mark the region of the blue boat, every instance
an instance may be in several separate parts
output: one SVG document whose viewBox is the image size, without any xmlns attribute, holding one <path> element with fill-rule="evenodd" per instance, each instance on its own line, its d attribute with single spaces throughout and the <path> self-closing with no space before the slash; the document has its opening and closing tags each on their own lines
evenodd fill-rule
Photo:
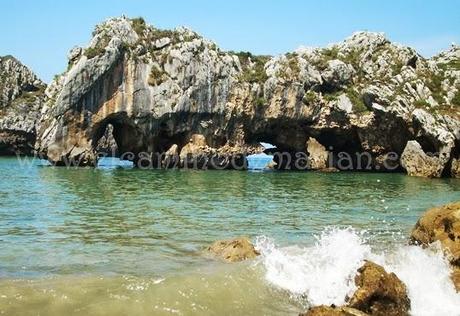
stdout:
<svg viewBox="0 0 460 316">
<path fill-rule="evenodd" d="M 266 153 L 259 153 L 261 154 L 256 154 L 248 156 L 247 155 L 248 170 L 263 170 L 268 169 L 271 164 L 272 164 L 274 156 L 265 154 Z"/>
</svg>

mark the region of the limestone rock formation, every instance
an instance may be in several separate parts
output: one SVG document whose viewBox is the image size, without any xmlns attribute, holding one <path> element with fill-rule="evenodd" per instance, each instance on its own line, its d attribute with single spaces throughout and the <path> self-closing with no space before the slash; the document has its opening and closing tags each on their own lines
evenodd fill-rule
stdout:
<svg viewBox="0 0 460 316">
<path fill-rule="evenodd" d="M 348 300 L 348 306 L 362 311 L 371 315 L 382 316 L 386 315 L 391 316 L 398 316 L 409 315 L 410 305 L 410 301 L 408 297 L 406 286 L 402 282 L 394 273 L 387 273 L 383 267 L 371 262 L 366 262 L 364 266 L 359 269 L 355 281 L 358 288 L 352 297 Z"/>
<path fill-rule="evenodd" d="M 43 103 L 45 84 L 39 80 L 34 73 L 12 56 L 0 57 L 0 155 L 29 154 L 33 152 L 35 146 L 37 125 L 40 119 L 40 112 Z"/>
<path fill-rule="evenodd" d="M 237 262 L 255 258 L 260 254 L 255 248 L 248 238 L 242 237 L 237 239 L 225 240 L 217 241 L 207 248 L 208 252 L 228 262 Z"/>
<path fill-rule="evenodd" d="M 328 162 L 329 154 L 325 147 L 319 143 L 316 139 L 310 137 L 308 140 L 306 145 L 309 156 L 309 165 L 310 169 L 315 170 L 326 170 L 328 167 Z"/>
<path fill-rule="evenodd" d="M 55 78 L 45 91 L 46 99 L 37 128 L 37 149 L 58 166 L 70 160 L 82 165 L 93 165 L 97 162 L 96 149 L 108 126 L 113 126 L 113 137 L 120 153 L 130 152 L 137 163 L 141 153 L 153 160 L 176 144 L 180 154 L 194 134 L 203 135 L 207 147 L 201 156 L 224 167 L 230 156 L 258 152 L 257 143 L 266 142 L 276 145 L 280 153 L 306 153 L 305 143 L 311 136 L 331 152 L 335 165 L 340 152 L 349 153 L 353 168 L 365 163 L 368 170 L 387 171 L 402 171 L 399 159 L 409 141 L 416 141 L 425 152 L 431 152 L 440 166 L 426 175 L 437 177 L 456 173 L 449 169 L 459 157 L 460 131 L 459 109 L 460 103 L 459 47 L 455 47 L 430 59 L 425 59 L 412 49 L 391 43 L 380 33 L 358 32 L 340 43 L 324 48 L 300 48 L 294 52 L 274 57 L 221 51 L 216 44 L 185 28 L 161 30 L 147 24 L 142 19 L 112 18 L 97 26 L 88 47 L 75 47 L 69 53 L 69 70 Z M 277 168 L 297 168 L 295 161 L 285 162 L 277 161 Z M 369 154 L 364 163 L 356 155 L 361 152 Z M 413 175 L 410 162 L 406 161 L 409 173 Z"/>
</svg>

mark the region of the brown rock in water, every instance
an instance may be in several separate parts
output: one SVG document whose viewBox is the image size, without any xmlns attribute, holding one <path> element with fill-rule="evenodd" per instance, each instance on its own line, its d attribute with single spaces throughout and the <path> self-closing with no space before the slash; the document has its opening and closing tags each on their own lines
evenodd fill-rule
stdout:
<svg viewBox="0 0 460 316">
<path fill-rule="evenodd" d="M 453 271 L 451 277 L 454 284 L 458 292 L 460 292 L 460 202 L 453 203 L 438 207 L 432 208 L 425 212 L 418 221 L 411 234 L 411 243 L 426 246 L 434 242 L 439 241 L 449 260 L 453 267 Z"/>
<path fill-rule="evenodd" d="M 410 299 L 408 298 L 406 286 L 402 282 L 394 273 L 387 273 L 384 268 L 374 263 L 367 261 L 365 265 L 358 270 L 358 274 L 355 278 L 355 282 L 358 288 L 357 290 L 348 302 L 348 306 L 375 316 L 398 316 L 409 315 L 410 305 Z"/>
<path fill-rule="evenodd" d="M 319 307 L 314 307 L 309 310 L 305 313 L 300 314 L 299 316 L 367 316 L 369 315 L 358 310 L 353 308 L 343 307 L 335 307 L 321 306 L 317 306 Z"/>
<path fill-rule="evenodd" d="M 318 172 L 327 173 L 335 173 L 340 172 L 340 170 L 334 167 L 328 167 L 330 168 L 326 168 L 318 170 Z"/>
<path fill-rule="evenodd" d="M 424 213 L 415 226 L 411 234 L 411 243 L 425 246 L 437 241 L 439 241 L 448 254 L 452 265 L 460 267 L 460 201 L 442 206 L 432 208 Z"/>
<path fill-rule="evenodd" d="M 244 237 L 236 238 L 236 239 L 216 241 L 211 246 L 207 248 L 207 251 L 223 259 L 228 262 L 237 262 L 255 258 L 260 254 L 254 247 L 248 238 Z"/>
</svg>

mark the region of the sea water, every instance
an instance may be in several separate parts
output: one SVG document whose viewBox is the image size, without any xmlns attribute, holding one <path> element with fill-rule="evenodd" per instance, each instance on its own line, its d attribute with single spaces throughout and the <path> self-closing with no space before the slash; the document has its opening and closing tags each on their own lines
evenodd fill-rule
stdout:
<svg viewBox="0 0 460 316">
<path fill-rule="evenodd" d="M 240 171 L 147 170 L 125 169 L 57 168 L 42 166 L 37 161 L 1 158 L 0 166 L 0 315 L 274 315 L 295 315 L 311 306 L 323 304 L 340 304 L 356 289 L 353 280 L 357 269 L 369 258 L 400 277 L 408 287 L 413 315 L 459 315 L 460 298 L 449 279 L 450 267 L 437 246 L 426 249 L 407 245 L 409 232 L 425 209 L 460 199 L 460 181 L 452 179 L 431 179 L 413 178 L 398 174 L 287 172 L 255 173 Z M 254 261 L 234 264 L 227 264 L 213 260 L 202 252 L 213 240 L 242 236 L 250 236 L 262 255 Z"/>
</svg>

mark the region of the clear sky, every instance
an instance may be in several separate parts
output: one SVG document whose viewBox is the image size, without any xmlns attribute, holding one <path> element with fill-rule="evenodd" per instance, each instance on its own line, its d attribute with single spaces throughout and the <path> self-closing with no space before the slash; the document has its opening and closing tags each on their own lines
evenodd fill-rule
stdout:
<svg viewBox="0 0 460 316">
<path fill-rule="evenodd" d="M 89 41 L 94 25 L 108 18 L 124 14 L 131 17 L 143 16 L 147 22 L 161 28 L 171 28 L 184 25 L 213 40 L 223 49 L 250 51 L 254 53 L 275 55 L 293 50 L 300 46 L 323 46 L 343 39 L 355 31 L 362 30 L 385 32 L 391 40 L 415 47 L 423 56 L 429 56 L 450 46 L 452 42 L 460 43 L 460 0 L 339 0 L 321 1 L 281 0 L 277 1 L 263 0 L 213 0 L 164 1 L 148 0 L 3 0 L 1 6 L 0 30 L 0 55 L 12 54 L 30 67 L 45 81 L 50 81 L 54 75 L 66 69 L 67 53 L 74 45 L 84 45 Z"/>
</svg>

